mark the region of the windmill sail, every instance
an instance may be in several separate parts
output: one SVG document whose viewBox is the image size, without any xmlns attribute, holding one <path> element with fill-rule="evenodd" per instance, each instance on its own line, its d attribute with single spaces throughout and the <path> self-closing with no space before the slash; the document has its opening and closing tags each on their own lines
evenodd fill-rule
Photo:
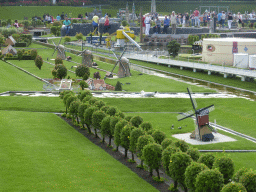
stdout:
<svg viewBox="0 0 256 192">
<path fill-rule="evenodd" d="M 192 92 L 192 89 L 191 88 L 187 88 L 188 92 L 189 95 L 194 109 L 195 111 L 197 107 L 197 103 L 194 97 L 193 99 L 191 94 L 193 93 Z"/>
<path fill-rule="evenodd" d="M 177 116 L 178 121 L 180 121 L 189 117 L 193 117 L 191 116 L 195 115 L 195 112 L 191 110 L 191 111 L 186 112 Z"/>
</svg>

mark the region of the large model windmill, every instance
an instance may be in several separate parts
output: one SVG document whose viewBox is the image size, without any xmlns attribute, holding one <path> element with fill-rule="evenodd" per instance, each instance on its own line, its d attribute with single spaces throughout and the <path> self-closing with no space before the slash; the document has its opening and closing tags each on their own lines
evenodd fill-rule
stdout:
<svg viewBox="0 0 256 192">
<path fill-rule="evenodd" d="M 82 54 L 82 64 L 87 66 L 88 67 L 92 67 L 93 65 L 93 56 L 91 52 L 92 51 L 86 50 L 82 51 L 78 56 L 81 56 Z"/>
<path fill-rule="evenodd" d="M 61 60 L 65 60 L 66 59 L 65 48 L 62 44 L 61 46 L 60 43 L 62 39 L 63 38 L 61 38 L 57 46 L 54 42 L 53 40 L 53 42 L 55 46 L 55 48 L 54 52 L 52 56 L 55 54 L 55 53 L 57 49 L 57 57 L 63 59 Z"/>
<path fill-rule="evenodd" d="M 118 63 L 119 65 L 118 75 L 116 75 L 120 78 L 123 77 L 127 77 L 131 76 L 129 64 L 129 60 L 127 58 L 123 57 L 124 54 L 126 50 L 126 49 L 125 47 L 120 57 L 118 58 L 114 52 L 112 51 L 117 60 L 110 74 L 104 78 L 109 77 L 113 77 L 113 74 L 112 74 L 114 70 L 117 65 Z"/>
<path fill-rule="evenodd" d="M 199 109 L 195 109 L 197 108 L 197 104 L 195 100 L 195 99 L 192 98 L 191 94 L 191 90 L 188 88 L 187 88 L 190 99 L 191 100 L 194 111 L 192 110 L 178 116 L 178 121 L 184 120 L 185 119 L 189 117 L 191 117 L 195 115 L 196 119 L 196 126 L 195 131 L 189 136 L 192 138 L 203 141 L 210 141 L 214 139 L 214 135 L 212 134 L 213 128 L 209 126 L 209 113 L 214 110 L 214 105 L 210 105 L 210 106 Z"/>
</svg>

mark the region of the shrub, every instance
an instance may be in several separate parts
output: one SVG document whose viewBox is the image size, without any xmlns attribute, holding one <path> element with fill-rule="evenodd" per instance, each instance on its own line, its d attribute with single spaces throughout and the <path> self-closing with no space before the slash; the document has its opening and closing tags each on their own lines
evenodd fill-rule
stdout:
<svg viewBox="0 0 256 192">
<path fill-rule="evenodd" d="M 67 110 L 68 106 L 67 108 L 67 102 L 68 98 L 75 95 L 75 93 L 73 92 L 72 92 L 65 94 L 63 97 L 63 101 L 64 105 L 66 108 L 66 113 L 67 115 Z"/>
<path fill-rule="evenodd" d="M 153 132 L 152 136 L 154 139 L 156 143 L 161 144 L 166 137 L 165 133 L 163 131 L 157 130 Z"/>
<path fill-rule="evenodd" d="M 57 65 L 57 69 L 56 74 L 57 78 L 62 79 L 66 77 L 67 75 L 67 69 L 64 65 L 60 64 L 61 65 Z"/>
<path fill-rule="evenodd" d="M 118 110 L 116 107 L 109 107 L 109 108 L 106 113 L 111 116 L 114 116 Z"/>
<path fill-rule="evenodd" d="M 115 91 L 122 91 L 122 85 L 118 80 L 115 86 Z"/>
<path fill-rule="evenodd" d="M 168 146 L 167 148 L 163 150 L 162 155 L 162 163 L 165 170 L 168 176 L 169 174 L 170 176 L 169 169 L 170 159 L 173 154 L 177 152 L 181 152 L 181 150 L 180 149 L 173 146 Z"/>
<path fill-rule="evenodd" d="M 242 177 L 241 176 L 241 181 L 240 181 L 244 187 L 245 187 L 248 192 L 256 192 L 256 173 L 254 171 L 250 170 L 250 171 L 244 173 Z"/>
<path fill-rule="evenodd" d="M 140 125 L 140 126 L 143 130 L 147 131 L 153 128 L 152 123 L 148 122 L 142 122 Z"/>
<path fill-rule="evenodd" d="M 101 124 L 102 120 L 106 117 L 106 113 L 100 110 L 96 110 L 98 111 L 94 111 L 94 113 L 92 115 L 92 124 L 94 128 L 95 132 L 95 137 L 98 137 L 97 133 L 97 129 L 100 129 L 101 128 Z M 102 135 L 103 137 L 103 143 L 104 141 L 104 135 Z"/>
<path fill-rule="evenodd" d="M 76 37 L 77 40 L 83 39 L 83 34 L 81 33 L 76 33 L 75 37 Z"/>
<path fill-rule="evenodd" d="M 80 86 L 83 91 L 84 89 L 89 87 L 87 83 L 83 80 L 79 82 L 79 86 Z"/>
<path fill-rule="evenodd" d="M 53 35 L 58 36 L 58 35 L 60 31 L 60 27 L 56 26 L 52 26 L 50 29 L 50 31 Z"/>
<path fill-rule="evenodd" d="M 101 77 L 99 72 L 95 72 L 93 75 L 95 79 L 100 79 Z"/>
<path fill-rule="evenodd" d="M 7 52 L 6 57 L 11 58 L 13 57 L 13 54 L 12 53 L 8 53 Z"/>
<path fill-rule="evenodd" d="M 207 169 L 199 173 L 197 177 L 196 176 L 196 181 L 195 185 L 196 189 L 196 192 L 204 192 L 209 191 L 214 192 L 218 192 L 222 189 L 224 181 L 223 176 L 217 169 Z"/>
<path fill-rule="evenodd" d="M 87 66 L 83 65 L 79 65 L 76 69 L 75 73 L 76 71 L 76 76 L 80 77 L 84 77 L 85 74 L 87 74 L 89 78 L 90 74 L 90 70 Z"/>
<path fill-rule="evenodd" d="M 120 135 L 122 130 L 125 126 L 126 125 L 128 124 L 128 121 L 124 120 L 120 120 L 117 124 L 116 122 L 114 133 L 114 142 L 116 145 L 116 149 L 118 152 L 118 148 L 121 143 L 121 139 Z"/>
<path fill-rule="evenodd" d="M 97 98 L 91 97 L 90 98 L 88 101 L 90 105 L 94 105 L 98 100 Z M 104 110 L 104 112 L 105 112 L 105 111 Z"/>
<path fill-rule="evenodd" d="M 143 129 L 139 128 L 138 129 L 134 129 L 131 131 L 130 138 L 130 145 L 129 150 L 132 152 L 132 160 L 134 160 L 134 156 L 133 153 L 137 152 L 136 151 L 137 144 L 138 140 L 139 137 L 145 134 L 145 131 Z"/>
<path fill-rule="evenodd" d="M 137 154 L 139 158 L 140 156 L 141 162 L 141 167 L 143 167 L 143 154 L 142 156 L 143 149 L 145 146 L 151 143 L 154 143 L 154 140 L 152 136 L 150 135 L 143 135 L 138 138 L 137 147 Z"/>
<path fill-rule="evenodd" d="M 198 174 L 204 170 L 207 170 L 208 168 L 207 166 L 201 163 L 193 162 L 186 168 L 185 175 L 185 183 L 188 189 L 189 187 L 190 191 L 194 192 L 196 189 L 195 185 L 196 181 L 196 178 Z"/>
<path fill-rule="evenodd" d="M 127 116 L 126 115 L 125 120 L 129 122 L 133 116 Z"/>
<path fill-rule="evenodd" d="M 53 77 L 56 78 L 57 78 L 57 70 L 54 68 L 51 73 L 52 73 Z"/>
<path fill-rule="evenodd" d="M 91 132 L 91 131 L 90 127 L 92 123 L 92 115 L 94 112 L 94 111 L 98 110 L 98 108 L 94 106 L 90 106 L 92 107 L 88 107 L 84 112 L 84 120 L 87 125 L 88 131 L 90 134 Z"/>
<path fill-rule="evenodd" d="M 142 117 L 138 116 L 135 116 L 131 118 L 130 121 L 132 125 L 138 128 L 139 126 L 143 121 Z"/>
<path fill-rule="evenodd" d="M 72 94 L 71 96 L 67 98 L 66 102 L 66 106 L 68 110 L 70 106 L 70 105 L 73 101 L 77 99 L 77 96 Z"/>
<path fill-rule="evenodd" d="M 100 100 L 96 101 L 94 105 L 100 109 L 104 106 L 106 105 L 104 101 Z M 104 112 L 105 112 L 105 111 L 104 110 Z M 107 112 L 107 114 L 108 114 L 108 113 Z"/>
<path fill-rule="evenodd" d="M 43 64 L 43 60 L 41 56 L 37 55 L 35 61 L 36 68 L 37 66 L 39 69 L 40 71 Z"/>
<path fill-rule="evenodd" d="M 104 105 L 106 106 L 104 106 L 100 109 L 105 112 L 106 114 L 107 112 L 110 107 L 111 106 Z"/>
<path fill-rule="evenodd" d="M 111 116 L 110 123 L 111 131 L 114 136 L 115 127 L 117 123 L 121 120 L 121 118 L 117 116 Z"/>
<path fill-rule="evenodd" d="M 87 97 L 88 97 L 88 98 L 92 96 L 91 92 L 88 90 L 82 90 L 84 91 L 80 91 L 78 97 L 82 102 L 84 98 Z"/>
<path fill-rule="evenodd" d="M 52 25 L 55 26 L 62 26 L 62 23 L 59 21 L 54 21 Z"/>
<path fill-rule="evenodd" d="M 71 37 L 69 36 L 65 36 L 64 38 L 64 42 L 71 42 Z"/>
<path fill-rule="evenodd" d="M 89 107 L 89 104 L 87 103 L 81 103 L 78 108 L 78 116 L 80 119 L 81 123 L 84 129 L 85 120 L 84 119 L 84 114 L 85 110 Z"/>
<path fill-rule="evenodd" d="M 229 183 L 224 186 L 221 191 L 222 192 L 247 192 L 246 188 L 240 183 L 231 182 L 233 183 Z"/>
<path fill-rule="evenodd" d="M 174 145 L 179 148 L 180 148 L 182 152 L 186 152 L 188 150 L 189 146 L 184 140 L 179 140 L 175 142 L 174 141 Z"/>
<path fill-rule="evenodd" d="M 161 144 L 164 151 L 164 149 L 165 149 L 172 144 L 172 139 L 168 138 L 165 138 L 162 142 Z"/>
<path fill-rule="evenodd" d="M 78 110 L 79 106 L 81 103 L 82 102 L 78 99 L 77 99 L 73 101 L 72 101 L 69 108 L 69 112 L 73 117 L 74 120 L 76 118 L 78 123 L 79 123 L 78 114 Z"/>
<path fill-rule="evenodd" d="M 130 134 L 133 128 L 134 130 L 134 127 L 129 124 L 127 124 L 122 130 L 120 134 L 121 144 L 120 142 L 121 146 L 125 149 L 125 158 L 127 158 L 127 154 L 130 144 Z"/>
<path fill-rule="evenodd" d="M 242 181 L 241 180 L 241 178 L 244 174 L 245 173 L 249 171 L 248 169 L 243 167 L 244 168 L 239 169 L 234 175 L 233 177 L 233 181 L 238 182 Z"/>
<path fill-rule="evenodd" d="M 210 154 L 205 154 L 201 155 L 201 156 L 198 160 L 199 163 L 203 163 L 204 164 L 210 169 L 212 168 L 215 158 L 214 155 Z"/>
<path fill-rule="evenodd" d="M 125 118 L 125 116 L 123 112 L 119 111 L 114 115 L 121 118 Z"/>
<path fill-rule="evenodd" d="M 171 55 L 175 58 L 178 54 L 180 48 L 180 44 L 175 40 L 171 40 L 173 41 L 169 42 L 167 47 L 168 49 L 169 55 Z"/>
<path fill-rule="evenodd" d="M 113 136 L 112 132 L 111 131 L 110 122 L 111 118 L 109 115 L 105 117 L 104 118 L 101 122 L 101 130 L 100 128 L 102 135 L 104 139 L 105 135 L 108 135 L 109 137 L 109 144 L 107 145 L 111 146 L 111 140 Z"/>
<path fill-rule="evenodd" d="M 193 161 L 197 161 L 199 159 L 200 155 L 200 154 L 197 148 L 190 148 L 187 150 L 187 154 L 190 155 L 193 160 Z"/>
<path fill-rule="evenodd" d="M 125 26 L 129 26 L 129 23 L 125 20 L 124 19 L 121 23 L 121 25 L 125 27 Z"/>
<path fill-rule="evenodd" d="M 232 179 L 234 172 L 234 163 L 231 158 L 225 157 L 221 157 L 216 159 L 215 160 L 215 161 L 212 168 L 214 169 L 217 168 L 223 175 L 224 180 L 224 184 L 226 184 Z"/>
<path fill-rule="evenodd" d="M 159 170 L 159 169 L 161 165 L 162 147 L 161 145 L 155 143 L 151 143 L 147 145 L 143 148 L 143 150 L 142 155 L 143 153 L 143 158 L 148 166 L 150 167 L 150 170 L 155 169 L 157 173 L 158 179 L 160 179 Z M 151 176 L 153 175 L 151 170 Z"/>
<path fill-rule="evenodd" d="M 61 58 L 57 57 L 55 60 L 55 65 L 62 64 L 63 64 L 63 62 Z"/>
<path fill-rule="evenodd" d="M 77 23 L 79 22 L 75 19 L 72 20 L 72 25 L 73 23 Z"/>
<path fill-rule="evenodd" d="M 31 55 L 31 59 L 34 60 L 36 59 L 37 55 L 38 54 L 36 49 L 33 49 L 30 54 Z"/>
</svg>

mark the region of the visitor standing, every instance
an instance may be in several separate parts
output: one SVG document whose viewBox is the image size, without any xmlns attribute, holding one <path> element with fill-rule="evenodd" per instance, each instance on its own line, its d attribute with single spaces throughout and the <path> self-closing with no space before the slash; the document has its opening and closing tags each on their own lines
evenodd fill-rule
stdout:
<svg viewBox="0 0 256 192">
<path fill-rule="evenodd" d="M 218 16 L 218 21 L 219 27 L 220 29 L 222 22 L 221 24 L 222 20 L 221 19 L 222 13 L 220 13 L 222 12 L 218 13 L 217 18 Z"/>
<path fill-rule="evenodd" d="M 229 13 L 228 18 L 228 25 L 230 31 L 231 29 L 233 19 L 233 17 L 231 13 Z"/>
<path fill-rule="evenodd" d="M 143 35 L 144 33 L 145 35 L 145 27 L 146 29 L 145 20 L 145 15 L 143 15 L 142 22 Z"/>
<path fill-rule="evenodd" d="M 176 34 L 176 27 L 177 21 L 176 16 L 174 11 L 172 11 L 171 20 L 172 34 Z"/>
<path fill-rule="evenodd" d="M 66 35 L 68 35 L 70 30 L 71 23 L 70 19 L 69 21 L 67 16 L 63 22 L 63 25 L 65 25 Z"/>
<path fill-rule="evenodd" d="M 61 15 L 61 20 L 64 20 L 65 17 L 63 16 L 65 16 L 63 11 Z"/>
<path fill-rule="evenodd" d="M 57 17 L 56 16 L 57 21 L 60 21 L 61 20 L 61 16 L 60 18 L 59 13 Z"/>
<path fill-rule="evenodd" d="M 226 15 L 224 11 L 223 11 L 221 16 L 221 20 L 222 28 L 224 28 L 225 21 L 226 19 Z"/>
<path fill-rule="evenodd" d="M 186 27 L 189 27 L 189 21 L 190 17 L 188 13 L 188 11 L 185 15 L 187 16 L 185 16 L 186 18 Z"/>
<path fill-rule="evenodd" d="M 19 25 L 17 20 L 15 20 L 14 26 L 17 28 L 19 28 Z"/>
<path fill-rule="evenodd" d="M 182 18 L 182 27 L 185 27 L 186 23 L 186 18 L 185 13 Z"/>
<path fill-rule="evenodd" d="M 155 26 L 153 28 L 153 33 L 158 34 L 160 34 L 161 22 L 158 17 L 156 17 L 155 24 Z"/>
<path fill-rule="evenodd" d="M 195 17 L 193 13 L 190 15 L 191 22 L 191 26 L 194 27 L 195 23 Z"/>
<path fill-rule="evenodd" d="M 167 34 L 167 30 L 168 30 L 170 23 L 170 21 L 167 17 L 167 15 L 165 15 L 164 24 L 163 33 L 166 34 Z M 160 23 L 160 25 L 161 25 L 161 24 Z"/>
<path fill-rule="evenodd" d="M 145 21 L 144 22 L 146 27 L 145 30 L 145 35 L 148 36 L 149 35 L 150 27 L 150 18 L 148 13 L 145 18 Z"/>
<path fill-rule="evenodd" d="M 238 17 L 237 15 L 238 23 L 238 28 L 241 29 L 242 27 L 242 14 L 241 16 L 240 12 L 238 12 Z"/>
<path fill-rule="evenodd" d="M 108 33 L 108 31 L 110 27 L 108 15 L 106 15 L 105 18 L 104 28 L 103 32 L 106 33 Z"/>
<path fill-rule="evenodd" d="M 203 26 L 206 26 L 207 18 L 207 14 L 208 13 L 204 12 L 203 17 Z"/>
<path fill-rule="evenodd" d="M 210 24 L 211 16 L 209 11 L 206 18 L 208 29 L 210 26 Z"/>
<path fill-rule="evenodd" d="M 95 14 L 93 18 L 92 19 L 92 23 L 93 29 L 96 33 L 98 29 L 99 17 Z"/>
<path fill-rule="evenodd" d="M 45 20 L 46 14 L 44 12 L 43 18 L 43 22 L 47 21 Z"/>
<path fill-rule="evenodd" d="M 194 14 L 195 18 L 195 26 L 201 27 L 200 26 L 200 21 L 199 16 L 200 14 L 197 8 L 196 8 L 193 14 Z"/>
</svg>

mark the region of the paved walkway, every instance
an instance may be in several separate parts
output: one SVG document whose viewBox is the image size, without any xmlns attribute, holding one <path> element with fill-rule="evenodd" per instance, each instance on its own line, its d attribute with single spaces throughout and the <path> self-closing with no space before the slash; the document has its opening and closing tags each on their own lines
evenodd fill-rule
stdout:
<svg viewBox="0 0 256 192">
<path fill-rule="evenodd" d="M 209 76 L 213 72 L 218 73 L 222 73 L 224 74 L 224 78 L 228 77 L 228 75 L 237 76 L 241 77 L 241 80 L 244 81 L 248 78 L 256 78 L 256 70 L 251 70 L 236 68 L 222 66 L 207 64 L 203 64 L 199 63 L 182 61 L 167 59 L 162 59 L 152 56 L 154 55 L 148 54 L 144 54 L 128 53 L 124 55 L 129 59 L 132 59 L 136 60 L 143 61 L 160 64 L 163 65 L 167 65 L 168 67 L 177 66 L 181 68 L 179 69 L 188 68 L 192 68 L 195 73 L 198 70 L 203 70 L 208 71 Z"/>
</svg>

